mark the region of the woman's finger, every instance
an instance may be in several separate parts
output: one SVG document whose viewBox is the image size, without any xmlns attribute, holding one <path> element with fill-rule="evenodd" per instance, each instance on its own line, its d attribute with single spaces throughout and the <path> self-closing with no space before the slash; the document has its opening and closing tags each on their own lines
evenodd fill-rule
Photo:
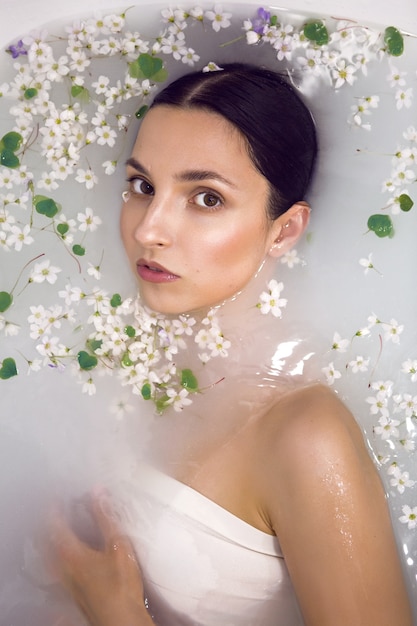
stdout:
<svg viewBox="0 0 417 626">
<path fill-rule="evenodd" d="M 92 494 L 91 499 L 91 510 L 94 520 L 102 534 L 104 541 L 106 547 L 116 540 L 116 539 L 120 534 L 120 520 L 118 519 L 113 506 L 107 494 L 102 492 Z"/>
</svg>

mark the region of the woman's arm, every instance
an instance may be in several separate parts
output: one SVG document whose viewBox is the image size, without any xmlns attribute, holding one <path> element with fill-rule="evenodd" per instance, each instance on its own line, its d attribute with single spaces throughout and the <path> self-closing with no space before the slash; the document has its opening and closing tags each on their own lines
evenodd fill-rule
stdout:
<svg viewBox="0 0 417 626">
<path fill-rule="evenodd" d="M 107 501 L 101 497 L 93 497 L 91 506 L 92 516 L 102 536 L 102 547 L 98 549 L 93 548 L 78 537 L 61 511 L 55 508 L 49 518 L 46 538 L 43 543 L 46 564 L 53 574 L 71 594 L 73 598 L 92 626 L 148 626 L 154 624 L 144 604 L 142 580 L 139 567 L 130 541 L 122 535 L 118 523 L 110 509 Z"/>
<path fill-rule="evenodd" d="M 296 394 L 295 405 L 288 400 L 277 408 L 274 438 L 275 443 L 270 447 L 268 477 L 265 483 L 265 499 L 270 522 L 279 539 L 307 626 L 412 626 L 412 620 L 406 589 L 383 487 L 365 446 L 362 435 L 349 411 L 330 390 L 317 386 Z M 274 428 L 273 419 L 268 422 L 270 429 Z"/>
</svg>

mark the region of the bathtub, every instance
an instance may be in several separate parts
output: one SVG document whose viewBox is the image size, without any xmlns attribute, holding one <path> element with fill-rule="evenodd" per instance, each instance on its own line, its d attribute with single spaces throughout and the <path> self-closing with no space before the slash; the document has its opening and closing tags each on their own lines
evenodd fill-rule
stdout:
<svg viewBox="0 0 417 626">
<path fill-rule="evenodd" d="M 304 88 L 322 133 L 319 175 L 325 182 L 312 188 L 313 219 L 296 268 L 280 265 L 284 277 L 299 271 L 298 282 L 285 293 L 297 302 L 297 289 L 303 289 L 311 318 L 321 320 L 311 326 L 311 335 L 318 335 L 322 353 L 321 372 L 354 411 L 385 484 L 397 539 L 417 617 L 417 540 L 413 514 L 417 514 L 417 465 L 413 448 L 417 439 L 417 336 L 416 332 L 417 306 L 415 287 L 417 208 L 406 207 L 392 214 L 392 236 L 382 236 L 381 223 L 368 222 L 372 214 L 387 215 L 382 188 L 392 172 L 391 158 L 395 152 L 409 145 L 402 132 L 414 124 L 416 106 L 397 108 L 386 79 L 386 71 L 377 61 L 367 77 L 361 77 L 363 88 L 355 97 L 377 95 L 390 101 L 366 116 L 351 110 L 355 102 L 345 89 L 323 101 L 308 83 Z M 73 254 L 61 251 L 59 275 L 48 267 L 49 277 L 38 289 L 34 272 L 47 258 L 49 241 L 65 237 L 62 228 L 58 235 L 46 220 L 36 225 L 35 242 L 18 253 L 0 250 L 0 291 L 13 292 L 14 303 L 2 313 L 9 325 L 7 335 L 0 327 L 0 363 L 7 375 L 0 382 L 2 410 L 0 446 L 2 463 L 0 491 L 5 513 L 2 520 L 5 535 L 0 538 L 1 585 L 0 612 L 12 616 L 18 626 L 38 623 L 34 614 L 43 601 L 31 579 L 43 577 L 31 539 L 52 492 L 65 499 L 111 477 L 120 456 L 127 455 L 126 423 L 146 450 L 146 432 L 134 422 L 134 397 L 121 392 L 117 380 L 105 375 L 91 383 L 89 365 L 85 362 L 81 381 L 75 363 L 67 364 L 65 354 L 39 372 L 32 371 L 33 343 L 41 338 L 29 337 L 29 314 L 36 319 L 38 305 L 54 308 L 58 292 L 66 283 L 84 290 L 91 298 L 89 283 L 100 268 L 102 284 L 112 290 L 116 284 L 123 296 L 136 289 L 117 239 L 119 205 L 123 184 L 121 177 L 112 184 L 107 179 L 94 198 L 88 188 L 56 193 L 68 221 L 78 219 L 79 207 L 93 206 L 90 219 L 100 216 L 99 233 L 86 227 L 74 244 L 80 246 Z M 140 7 L 147 6 L 142 28 L 154 34 L 159 23 L 159 10 L 169 3 L 151 3 L 92 0 L 85 12 L 85 1 L 41 0 L 3 0 L 0 10 L 0 46 L 15 45 L 23 35 L 53 23 L 53 33 L 79 17 L 116 11 L 134 5 L 135 15 L 140 17 Z M 282 1 L 272 10 L 295 21 L 304 15 L 351 19 L 373 28 L 394 26 L 407 34 L 417 34 L 417 13 L 414 0 L 380 1 L 377 11 L 369 2 L 323 0 L 318 8 L 314 0 Z M 417 93 L 417 76 L 410 56 L 417 53 L 416 39 L 405 35 L 406 53 L 399 59 L 392 57 L 388 62 L 408 72 L 409 86 Z M 76 345 L 89 328 L 86 317 L 65 327 L 66 319 L 53 320 L 68 345 Z M 246 5 L 251 17 L 255 3 L 231 0 L 222 4 L 243 19 Z M 379 401 L 388 403 L 395 423 L 387 424 L 375 407 Z M 1 63 L 0 87 L 13 76 L 12 63 Z M 0 136 L 11 128 L 1 101 Z M 382 386 L 390 380 L 394 384 L 381 401 Z M 125 139 L 120 152 L 128 154 L 131 137 Z M 220 54 L 234 55 L 232 42 Z M 9 360 L 11 356 L 20 372 L 15 376 Z M 411 183 L 409 197 L 417 197 Z M 343 141 L 336 140 L 343 126 Z M 92 395 L 94 385 L 100 392 Z M 371 124 L 370 132 L 362 127 Z"/>
</svg>

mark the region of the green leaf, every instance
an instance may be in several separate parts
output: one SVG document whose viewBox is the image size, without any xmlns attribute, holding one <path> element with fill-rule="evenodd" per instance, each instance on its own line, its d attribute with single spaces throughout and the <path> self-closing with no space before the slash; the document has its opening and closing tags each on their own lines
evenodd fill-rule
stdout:
<svg viewBox="0 0 417 626">
<path fill-rule="evenodd" d="M 394 234 L 394 229 L 392 221 L 390 216 L 381 214 L 375 214 L 370 216 L 367 223 L 369 230 L 373 231 L 379 238 L 388 237 L 392 238 Z"/>
<path fill-rule="evenodd" d="M 410 211 L 414 204 L 413 200 L 406 194 L 401 194 L 399 197 L 399 201 L 400 209 L 405 212 L 406 212 Z"/>
<path fill-rule="evenodd" d="M 1 292 L 0 293 L 0 312 L 2 313 L 6 311 L 11 305 L 13 301 L 13 299 L 12 294 L 11 294 L 7 292 L 3 291 Z"/>
<path fill-rule="evenodd" d="M 163 62 L 160 58 L 151 56 L 151 55 L 144 53 L 138 57 L 138 63 L 141 70 L 143 74 L 147 79 L 153 76 L 163 67 Z"/>
<path fill-rule="evenodd" d="M 47 217 L 52 218 L 59 212 L 60 208 L 55 201 L 51 198 L 46 197 L 41 195 L 36 195 L 33 200 L 34 205 L 38 213 L 46 216 Z"/>
<path fill-rule="evenodd" d="M 154 74 L 153 73 L 152 80 L 155 82 L 164 82 L 166 81 L 168 77 L 168 73 L 166 69 L 165 68 L 161 68 L 159 71 Z"/>
<path fill-rule="evenodd" d="M 13 151 L 6 148 L 1 151 L 0 156 L 0 161 L 1 165 L 8 167 L 12 169 L 16 168 L 19 166 L 20 162 L 18 158 L 14 153 Z"/>
<path fill-rule="evenodd" d="M 95 352 L 97 349 L 101 348 L 102 344 L 102 340 L 93 339 L 89 339 L 87 342 L 87 346 L 89 347 L 91 351 Z"/>
<path fill-rule="evenodd" d="M 276 26 L 278 23 L 278 17 L 276 15 L 272 15 L 270 19 L 270 25 L 272 26 Z"/>
<path fill-rule="evenodd" d="M 404 50 L 404 41 L 403 37 L 401 33 L 396 27 L 390 26 L 385 29 L 384 36 L 384 41 L 387 45 L 388 51 L 391 55 L 397 57 L 402 55 Z"/>
<path fill-rule="evenodd" d="M 113 295 L 110 301 L 111 306 L 115 308 L 121 305 L 122 303 L 122 299 L 120 295 L 121 294 L 115 294 Z"/>
<path fill-rule="evenodd" d="M 23 141 L 23 137 L 18 132 L 12 131 L 3 136 L 0 143 L 1 148 L 3 149 L 3 147 L 14 152 L 16 152 L 20 147 Z"/>
<path fill-rule="evenodd" d="M 135 116 L 138 119 L 142 119 L 145 115 L 149 108 L 149 106 L 147 105 L 143 105 L 136 111 Z"/>
<path fill-rule="evenodd" d="M 145 383 L 142 387 L 141 392 L 143 399 L 147 400 L 151 399 L 151 387 L 149 383 Z"/>
<path fill-rule="evenodd" d="M 17 369 L 15 361 L 13 358 L 5 358 L 2 363 L 2 367 L 0 369 L 0 379 L 5 380 L 10 378 L 16 376 L 18 372 Z"/>
<path fill-rule="evenodd" d="M 320 46 L 328 44 L 329 39 L 329 35 L 326 27 L 324 23 L 320 20 L 315 20 L 309 22 L 305 24 L 303 31 L 306 38 Z"/>
<path fill-rule="evenodd" d="M 58 233 L 62 236 L 63 236 L 68 232 L 69 228 L 69 224 L 65 223 L 59 223 L 56 228 L 57 228 Z"/>
<path fill-rule="evenodd" d="M 167 408 L 169 400 L 169 396 L 165 394 L 164 395 L 157 399 L 155 403 L 156 409 L 158 413 L 161 413 Z"/>
<path fill-rule="evenodd" d="M 90 95 L 89 91 L 85 87 L 78 85 L 73 85 L 71 88 L 71 96 L 75 98 L 78 98 L 87 103 L 90 99 Z"/>
<path fill-rule="evenodd" d="M 128 336 L 128 337 L 132 338 L 136 336 L 136 333 L 135 328 L 129 325 L 124 328 L 125 332 Z"/>
<path fill-rule="evenodd" d="M 25 90 L 24 94 L 24 98 L 27 100 L 29 100 L 33 98 L 38 94 L 38 90 L 35 88 L 29 88 Z"/>
<path fill-rule="evenodd" d="M 130 358 L 129 352 L 126 352 L 123 356 L 121 361 L 123 366 L 126 367 L 131 367 L 133 364 L 132 360 Z"/>
<path fill-rule="evenodd" d="M 87 371 L 94 369 L 98 365 L 98 360 L 96 356 L 92 355 L 85 351 L 80 351 L 77 356 L 77 359 L 81 369 Z"/>
<path fill-rule="evenodd" d="M 198 382 L 192 371 L 189 369 L 183 369 L 181 372 L 181 385 L 191 392 L 194 392 L 198 390 Z"/>
<path fill-rule="evenodd" d="M 161 82 L 167 79 L 167 72 L 163 67 L 163 63 L 162 59 L 143 53 L 134 61 L 129 64 L 129 73 L 131 77 L 139 79 L 152 79 L 157 82 Z"/>
<path fill-rule="evenodd" d="M 74 244 L 72 247 L 72 251 L 75 255 L 80 256 L 84 256 L 86 251 L 84 247 L 78 244 Z"/>
</svg>

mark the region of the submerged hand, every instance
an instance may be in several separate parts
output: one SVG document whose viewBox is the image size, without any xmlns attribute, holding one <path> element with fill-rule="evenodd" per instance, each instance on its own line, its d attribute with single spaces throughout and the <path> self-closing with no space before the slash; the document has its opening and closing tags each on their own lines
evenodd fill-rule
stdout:
<svg viewBox="0 0 417 626">
<path fill-rule="evenodd" d="M 140 626 L 153 623 L 144 605 L 141 573 L 131 544 L 127 537 L 122 534 L 118 523 L 105 500 L 94 496 L 91 506 L 92 517 L 101 535 L 102 540 L 100 548 L 94 548 L 76 534 L 63 513 L 57 507 L 51 512 L 47 527 L 48 536 L 44 543 L 44 552 L 47 565 L 54 575 L 71 594 L 73 598 L 93 626 Z"/>
</svg>

